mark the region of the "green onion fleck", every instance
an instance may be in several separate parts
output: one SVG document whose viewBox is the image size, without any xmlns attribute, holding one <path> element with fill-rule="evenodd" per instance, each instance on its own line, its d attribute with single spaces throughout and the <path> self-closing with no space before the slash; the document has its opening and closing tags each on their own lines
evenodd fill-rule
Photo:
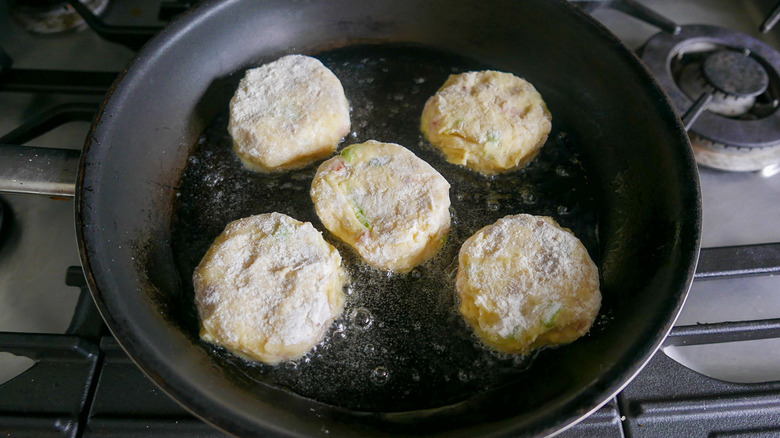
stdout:
<svg viewBox="0 0 780 438">
<path fill-rule="evenodd" d="M 354 211 L 356 216 L 361 224 L 365 227 L 371 231 L 372 227 L 368 221 L 362 208 L 353 201 L 352 202 Z"/>
<path fill-rule="evenodd" d="M 356 151 L 358 150 L 361 145 L 352 145 L 342 150 L 340 154 L 345 160 L 346 161 L 350 163 L 354 160 Z"/>
<path fill-rule="evenodd" d="M 563 309 L 563 306 L 557 303 L 548 308 L 542 321 L 546 328 L 552 328 Z"/>
<path fill-rule="evenodd" d="M 283 240 L 290 236 L 292 234 L 289 228 L 284 225 L 283 223 L 279 223 L 276 228 L 273 232 L 272 235 L 275 239 L 279 240 Z"/>
<path fill-rule="evenodd" d="M 487 134 L 487 138 L 489 142 L 496 143 L 500 142 L 502 139 L 502 133 L 500 130 L 490 129 Z"/>
<path fill-rule="evenodd" d="M 373 229 L 371 225 L 368 221 L 365 215 L 364 211 L 356 199 L 355 190 L 351 185 L 347 185 L 347 190 L 348 196 L 354 212 L 357 218 L 362 225 L 369 230 Z"/>
</svg>

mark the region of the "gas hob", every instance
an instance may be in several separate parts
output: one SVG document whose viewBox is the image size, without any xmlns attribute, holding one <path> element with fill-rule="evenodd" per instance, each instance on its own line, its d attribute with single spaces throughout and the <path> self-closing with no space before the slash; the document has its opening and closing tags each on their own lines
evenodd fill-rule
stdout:
<svg viewBox="0 0 780 438">
<path fill-rule="evenodd" d="M 774 163 L 772 134 L 745 129 L 736 143 L 719 131 L 717 125 L 761 122 L 776 114 L 780 85 L 773 56 L 780 47 L 780 28 L 764 34 L 758 29 L 775 5 L 767 1 L 644 1 L 578 2 L 641 57 L 661 82 L 672 80 L 667 91 L 682 116 L 704 95 L 712 94 L 701 113 L 690 122 L 692 142 L 699 150 L 703 213 L 702 259 L 688 299 L 666 346 L 616 398 L 562 436 L 687 436 L 779 434 L 780 426 L 780 250 L 780 176 Z M 219 432 L 188 414 L 146 379 L 107 332 L 93 306 L 82 277 L 73 228 L 73 205 L 66 195 L 51 197 L 4 193 L 0 195 L 0 302 L 0 383 L 0 431 L 13 436 L 43 435 L 64 436 L 148 435 L 217 436 Z M 0 46 L 7 55 L 0 76 L 0 143 L 67 149 L 70 157 L 77 157 L 95 110 L 117 72 L 122 70 L 142 41 L 189 3 L 164 1 L 87 3 L 102 15 L 100 32 L 77 22 L 79 17 L 28 21 L 29 10 L 0 1 Z M 637 4 L 651 9 L 680 27 L 663 30 L 622 13 Z M 729 82 L 718 68 L 723 64 L 740 67 L 739 80 Z M 720 163 L 736 156 L 738 169 Z M 658 68 L 652 55 L 670 62 Z M 56 25 L 75 26 L 59 33 Z M 659 45 L 670 50 L 658 56 Z"/>
</svg>

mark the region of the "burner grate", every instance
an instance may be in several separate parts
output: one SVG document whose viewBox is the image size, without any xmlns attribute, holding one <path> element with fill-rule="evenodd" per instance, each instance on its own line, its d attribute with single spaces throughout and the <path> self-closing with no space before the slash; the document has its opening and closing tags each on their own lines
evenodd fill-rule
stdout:
<svg viewBox="0 0 780 438">
<path fill-rule="evenodd" d="M 780 111 L 777 111 L 780 93 L 779 73 L 780 69 L 780 54 L 770 46 L 748 35 L 724 28 L 706 25 L 684 25 L 678 34 L 658 33 L 641 48 L 641 58 L 666 92 L 689 130 L 697 161 L 703 165 L 723 170 L 738 171 L 756 171 L 780 162 Z"/>
<path fill-rule="evenodd" d="M 711 379 L 686 368 L 664 354 L 656 354 L 648 365 L 618 397 L 620 409 L 625 415 L 624 428 L 626 437 L 694 437 L 777 436 L 780 432 L 780 381 L 761 384 L 734 384 Z"/>
<path fill-rule="evenodd" d="M 84 423 L 84 411 L 93 396 L 96 372 L 101 354 L 97 346 L 78 336 L 66 335 L 49 335 L 18 333 L 0 333 L 0 351 L 26 356 L 36 361 L 35 365 L 21 375 L 0 386 L 0 430 L 10 436 L 23 435 L 79 436 Z"/>
</svg>

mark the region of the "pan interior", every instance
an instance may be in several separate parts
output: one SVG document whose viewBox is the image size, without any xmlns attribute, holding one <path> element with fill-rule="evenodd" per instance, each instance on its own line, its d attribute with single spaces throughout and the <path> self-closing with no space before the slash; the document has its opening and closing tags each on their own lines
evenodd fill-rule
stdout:
<svg viewBox="0 0 780 438">
<path fill-rule="evenodd" d="M 198 347 L 206 350 L 246 385 L 267 385 L 283 388 L 321 402 L 354 410 L 387 412 L 418 410 L 452 404 L 525 378 L 535 358 L 497 354 L 482 346 L 458 313 L 454 279 L 457 271 L 457 254 L 462 243 L 476 231 L 507 215 L 522 213 L 551 216 L 583 241 L 593 259 L 599 264 L 599 205 L 594 175 L 588 175 L 585 152 L 576 134 L 556 110 L 563 104 L 552 97 L 547 102 L 553 117 L 553 130 L 539 156 L 523 169 L 489 178 L 447 162 L 422 136 L 419 126 L 423 106 L 450 74 L 492 68 L 476 61 L 439 50 L 407 45 L 355 45 L 313 54 L 341 79 L 351 106 L 352 131 L 339 148 L 371 139 L 402 144 L 439 171 L 450 183 L 452 229 L 448 241 L 436 258 L 406 274 L 390 274 L 364 265 L 357 254 L 324 229 L 316 214 L 308 191 L 318 164 L 282 174 L 260 174 L 245 169 L 232 151 L 232 142 L 227 130 L 229 93 L 215 99 L 218 114 L 193 146 L 176 195 L 171 242 L 184 293 L 160 296 L 172 319 Z M 198 318 L 194 303 L 191 277 L 195 266 L 227 223 L 240 217 L 276 211 L 313 224 L 339 250 L 351 278 L 345 311 L 331 326 L 322 342 L 304 357 L 275 366 L 248 361 L 198 339 Z M 609 311 L 606 305 L 593 330 L 578 344 L 592 343 L 604 329 Z M 233 91 L 244 71 L 239 71 L 227 78 L 220 89 Z M 565 355 L 569 345 L 540 352 L 540 356 Z M 564 381 L 550 384 L 550 393 L 566 390 Z M 545 98 L 544 84 L 537 87 Z"/>
</svg>

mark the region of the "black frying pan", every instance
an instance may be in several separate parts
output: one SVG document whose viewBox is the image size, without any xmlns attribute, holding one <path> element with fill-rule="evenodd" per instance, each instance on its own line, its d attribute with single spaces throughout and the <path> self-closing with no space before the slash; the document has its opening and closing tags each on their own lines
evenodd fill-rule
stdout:
<svg viewBox="0 0 780 438">
<path fill-rule="evenodd" d="M 85 145 L 77 191 L 77 226 L 84 268 L 96 303 L 118 341 L 154 382 L 200 417 L 233 434 L 351 435 L 380 434 L 527 435 L 548 434 L 569 426 L 608 400 L 636 374 L 658 348 L 680 310 L 693 275 L 699 246 L 700 199 L 696 169 L 687 137 L 668 100 L 634 55 L 591 19 L 562 1 L 437 2 L 347 2 L 227 1 L 202 4 L 171 25 L 143 49 L 109 93 Z M 351 260 L 356 293 L 347 306 L 368 308 L 376 317 L 374 354 L 355 355 L 358 368 L 350 372 L 344 351 L 370 343 L 338 344 L 336 324 L 312 360 L 275 368 L 246 362 L 198 340 L 189 274 L 213 238 L 231 218 L 278 210 L 319 225 L 305 192 L 314 168 L 273 177 L 251 174 L 237 165 L 224 130 L 226 105 L 243 70 L 291 52 L 318 56 L 340 76 L 353 106 L 353 142 L 372 138 L 404 144 L 437 168 L 453 184 L 453 235 L 439 258 L 411 276 L 380 277 Z M 542 351 L 534 359 L 518 363 L 480 351 L 453 310 L 450 262 L 469 233 L 503 215 L 519 212 L 551 215 L 580 236 L 599 265 L 604 301 L 599 322 L 590 335 L 568 346 Z M 525 169 L 490 180 L 448 164 L 422 140 L 417 125 L 423 102 L 450 72 L 481 68 L 511 71 L 535 84 L 552 110 L 554 130 L 541 155 Z M 388 381 L 370 381 L 376 366 L 386 366 L 391 373 Z M 431 349 L 431 339 L 451 343 Z M 492 361 L 496 366 L 480 367 L 479 361 Z M 424 378 L 413 380 L 412 367 Z"/>
</svg>

